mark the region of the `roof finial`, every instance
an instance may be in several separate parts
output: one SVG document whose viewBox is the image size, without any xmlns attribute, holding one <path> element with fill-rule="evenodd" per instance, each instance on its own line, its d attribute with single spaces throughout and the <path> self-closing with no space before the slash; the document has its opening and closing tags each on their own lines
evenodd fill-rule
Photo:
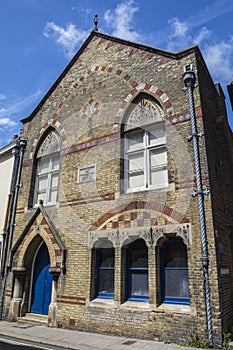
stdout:
<svg viewBox="0 0 233 350">
<path fill-rule="evenodd" d="M 97 13 L 94 17 L 94 26 L 95 24 L 94 30 L 98 31 L 98 22 L 99 20 L 98 15 Z"/>
</svg>

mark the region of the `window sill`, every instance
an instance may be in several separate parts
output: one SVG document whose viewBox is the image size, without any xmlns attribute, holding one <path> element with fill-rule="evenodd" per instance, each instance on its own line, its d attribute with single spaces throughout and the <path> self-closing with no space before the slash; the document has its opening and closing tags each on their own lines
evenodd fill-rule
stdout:
<svg viewBox="0 0 233 350">
<path fill-rule="evenodd" d="M 126 301 L 119 307 L 122 309 L 136 310 L 151 311 L 151 309 L 148 301 Z"/>
<path fill-rule="evenodd" d="M 195 308 L 190 306 L 191 305 L 170 304 L 161 304 L 161 305 L 152 309 L 153 312 L 162 313 L 170 313 L 175 314 L 173 313 L 182 314 L 187 314 L 196 315 L 196 310 Z"/>
<path fill-rule="evenodd" d="M 104 308 L 109 307 L 113 307 L 115 306 L 114 299 L 96 298 L 92 300 L 87 303 L 87 306 L 90 307 L 99 307 Z"/>
</svg>

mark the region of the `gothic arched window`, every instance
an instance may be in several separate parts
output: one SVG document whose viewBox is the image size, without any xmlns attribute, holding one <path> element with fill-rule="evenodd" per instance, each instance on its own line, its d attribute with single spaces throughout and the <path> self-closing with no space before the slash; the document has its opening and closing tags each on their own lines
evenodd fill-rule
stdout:
<svg viewBox="0 0 233 350">
<path fill-rule="evenodd" d="M 167 161 L 166 136 L 165 131 L 165 124 L 163 118 L 164 113 L 160 105 L 151 98 L 147 96 L 140 97 L 132 104 L 124 125 L 124 169 L 125 191 L 131 191 L 138 189 L 162 188 L 168 186 Z"/>
<path fill-rule="evenodd" d="M 126 261 L 126 296 L 128 300 L 145 301 L 149 300 L 148 281 L 148 248 L 143 240 L 139 239 L 130 244 L 126 252 L 127 256 Z"/>
<path fill-rule="evenodd" d="M 39 148 L 36 157 L 36 175 L 34 197 L 34 205 L 39 203 L 41 199 L 45 205 L 52 205 L 56 204 L 58 196 L 59 170 L 60 172 L 60 144 L 58 136 L 55 131 L 51 131 L 47 136 Z"/>
<path fill-rule="evenodd" d="M 186 304 L 190 304 L 189 295 L 189 288 L 188 269 L 187 252 L 187 248 L 182 239 L 177 237 L 173 237 L 168 239 L 164 242 L 160 248 L 161 278 L 161 298 L 164 303 Z"/>
</svg>

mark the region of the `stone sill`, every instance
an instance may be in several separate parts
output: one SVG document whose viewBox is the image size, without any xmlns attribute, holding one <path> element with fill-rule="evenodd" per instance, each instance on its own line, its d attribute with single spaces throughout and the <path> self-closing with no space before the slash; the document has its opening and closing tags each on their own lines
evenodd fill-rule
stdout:
<svg viewBox="0 0 233 350">
<path fill-rule="evenodd" d="M 195 308 L 188 305 L 170 304 L 161 304 L 161 305 L 152 309 L 153 312 L 162 313 L 168 313 L 187 314 L 196 315 L 196 310 Z"/>
<path fill-rule="evenodd" d="M 101 308 L 110 308 L 124 310 L 147 312 L 166 314 L 170 313 L 173 314 L 182 314 L 182 315 L 186 314 L 195 316 L 196 314 L 196 310 L 195 308 L 188 305 L 170 304 L 162 304 L 158 306 L 149 304 L 149 302 L 147 302 L 127 301 L 121 304 L 120 304 L 112 299 L 97 298 L 91 301 L 87 301 L 87 307 L 89 307 L 94 308 L 92 307 Z"/>
</svg>

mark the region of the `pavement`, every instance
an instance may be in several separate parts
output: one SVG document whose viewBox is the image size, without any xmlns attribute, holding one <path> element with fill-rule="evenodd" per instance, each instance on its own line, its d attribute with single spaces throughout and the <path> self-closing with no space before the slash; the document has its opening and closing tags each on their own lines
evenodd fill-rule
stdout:
<svg viewBox="0 0 233 350">
<path fill-rule="evenodd" d="M 123 336 L 115 336 L 91 333 L 74 330 L 58 328 L 51 328 L 46 326 L 33 323 L 24 323 L 16 322 L 0 321 L 0 337 L 8 337 L 15 340 L 35 342 L 44 346 L 59 346 L 67 349 L 84 350 L 159 350 L 194 350 L 194 348 L 180 346 L 173 344 L 165 344 L 161 342 L 122 337 Z"/>
</svg>

